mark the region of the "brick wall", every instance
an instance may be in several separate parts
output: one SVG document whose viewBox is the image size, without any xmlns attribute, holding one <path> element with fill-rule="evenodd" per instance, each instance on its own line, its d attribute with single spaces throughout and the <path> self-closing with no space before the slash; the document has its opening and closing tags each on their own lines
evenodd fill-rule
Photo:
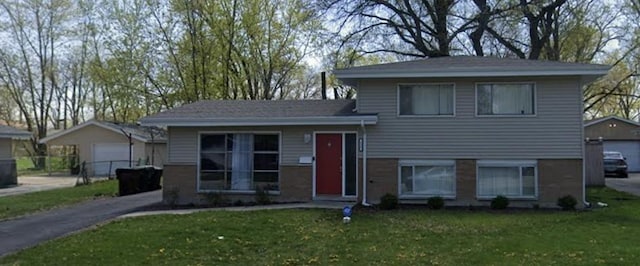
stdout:
<svg viewBox="0 0 640 266">
<path fill-rule="evenodd" d="M 312 198 L 312 178 L 313 180 L 312 172 L 313 166 L 281 166 L 280 185 L 280 195 L 276 199 L 279 201 L 310 201 Z"/>
<path fill-rule="evenodd" d="M 171 165 L 165 164 L 163 172 L 163 202 L 166 204 L 170 204 L 174 203 L 179 205 L 188 204 L 196 204 L 200 203 L 200 198 L 197 192 L 197 165 Z"/>
<path fill-rule="evenodd" d="M 476 192 L 477 194 L 476 185 L 476 160 L 463 159 L 461 160 L 456 160 L 456 205 L 478 205 L 478 201 L 476 199 Z"/>
<path fill-rule="evenodd" d="M 367 159 L 367 201 L 370 203 L 379 203 L 380 199 L 384 194 L 389 193 L 396 195 L 398 194 L 398 159 Z"/>
<path fill-rule="evenodd" d="M 583 208 L 582 169 L 582 160 L 578 159 L 555 159 L 553 160 L 538 160 L 538 173 L 539 195 L 539 202 L 540 206 L 551 207 L 555 207 L 558 198 L 567 195 L 572 195 L 578 200 L 578 208 Z"/>
<path fill-rule="evenodd" d="M 193 165 L 169 165 L 165 164 L 163 176 L 163 202 L 168 204 L 173 203 L 180 205 L 191 204 L 203 204 L 207 203 L 203 193 L 197 193 L 197 166 Z M 280 195 L 276 195 L 272 196 L 272 200 L 281 202 L 304 201 L 310 201 L 312 194 L 312 166 L 281 166 L 280 181 Z M 234 194 L 229 194 L 226 198 L 233 202 L 237 200 L 241 200 L 245 202 L 250 202 L 256 200 L 253 194 L 242 195 Z"/>
</svg>

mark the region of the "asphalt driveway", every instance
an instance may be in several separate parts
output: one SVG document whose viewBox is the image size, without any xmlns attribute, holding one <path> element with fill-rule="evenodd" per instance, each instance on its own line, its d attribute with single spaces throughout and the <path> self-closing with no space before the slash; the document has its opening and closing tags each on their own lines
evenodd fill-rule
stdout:
<svg viewBox="0 0 640 266">
<path fill-rule="evenodd" d="M 44 212 L 15 219 L 0 222 L 0 257 L 38 244 L 45 241 L 60 237 L 109 220 L 128 213 L 134 212 L 145 206 L 161 202 L 161 190 L 122 197 L 112 198 L 104 198 L 77 204 L 67 207 Z"/>
<path fill-rule="evenodd" d="M 640 173 L 630 173 L 628 178 L 606 178 L 605 183 L 607 187 L 620 191 L 626 192 L 640 197 Z"/>
</svg>

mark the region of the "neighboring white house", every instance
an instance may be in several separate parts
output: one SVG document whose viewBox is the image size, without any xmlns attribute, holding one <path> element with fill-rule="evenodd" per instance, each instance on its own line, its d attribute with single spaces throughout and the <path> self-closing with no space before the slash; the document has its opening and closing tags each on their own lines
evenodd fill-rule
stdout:
<svg viewBox="0 0 640 266">
<path fill-rule="evenodd" d="M 33 135 L 29 132 L 3 125 L 0 125 L 0 187 L 8 185 L 13 185 L 17 184 L 17 172 L 15 159 L 13 158 L 12 141 L 15 139 L 28 139 Z"/>
<path fill-rule="evenodd" d="M 75 146 L 79 159 L 78 163 L 85 162 L 89 175 L 100 176 L 114 175 L 116 169 L 141 164 L 162 166 L 165 161 L 166 147 L 166 131 L 153 127 L 144 127 L 136 125 L 93 120 L 86 122 L 65 130 L 55 133 L 40 140 L 40 142 L 50 147 L 57 146 Z"/>
</svg>

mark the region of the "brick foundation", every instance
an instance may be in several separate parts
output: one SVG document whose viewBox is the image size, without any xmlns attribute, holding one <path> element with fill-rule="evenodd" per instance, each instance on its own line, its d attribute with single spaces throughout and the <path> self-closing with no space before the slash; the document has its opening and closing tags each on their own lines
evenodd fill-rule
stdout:
<svg viewBox="0 0 640 266">
<path fill-rule="evenodd" d="M 397 195 L 398 191 L 398 159 L 371 159 L 367 159 L 367 201 L 370 203 L 379 203 L 381 197 L 387 193 Z"/>
<path fill-rule="evenodd" d="M 277 198 L 278 201 L 288 202 L 303 201 L 311 201 L 312 197 L 312 178 L 313 180 L 312 172 L 313 166 L 281 166 L 280 185 L 280 190 L 281 194 Z"/>
<path fill-rule="evenodd" d="M 193 165 L 169 165 L 165 164 L 163 178 L 163 202 L 166 204 L 175 204 L 180 205 L 193 204 L 198 205 L 207 203 L 206 193 L 197 193 L 197 166 Z M 280 194 L 271 196 L 272 200 L 282 202 L 306 202 L 311 200 L 312 194 L 312 166 L 281 166 L 280 181 Z M 232 202 L 239 200 L 246 202 L 250 202 L 255 201 L 255 195 L 251 194 L 233 194 L 231 193 L 224 196 Z"/>
<path fill-rule="evenodd" d="M 476 189 L 476 160 L 463 159 L 465 160 L 456 160 L 456 196 L 455 205 L 477 205 L 479 204 L 476 199 L 477 190 Z"/>
<path fill-rule="evenodd" d="M 510 206 L 517 207 L 531 207 L 537 204 L 542 207 L 556 207 L 557 198 L 567 195 L 573 195 L 578 201 L 578 208 L 583 208 L 582 171 L 582 159 L 542 159 L 537 161 L 538 169 L 538 200 L 512 200 Z M 206 199 L 201 193 L 197 193 L 197 169 L 195 165 L 165 165 L 163 181 L 163 199 L 164 203 L 189 204 L 201 204 L 206 203 Z M 378 203 L 381 197 L 387 193 L 398 195 L 398 159 L 379 159 L 368 159 L 367 166 L 367 201 L 371 203 Z M 312 200 L 312 190 L 313 166 L 281 166 L 280 181 L 280 195 L 272 195 L 272 200 L 282 202 L 307 202 Z M 488 206 L 491 200 L 476 200 L 476 160 L 470 159 L 456 160 L 456 198 L 452 200 L 447 200 L 446 204 L 450 206 Z M 229 193 L 228 198 L 233 201 L 240 200 L 247 202 L 254 201 L 256 196 L 249 194 L 241 195 Z M 359 178 L 358 187 L 358 199 L 362 200 L 362 190 L 361 178 Z M 362 178 L 362 159 L 359 166 L 359 174 Z"/>
<path fill-rule="evenodd" d="M 582 160 L 578 159 L 558 159 L 556 160 L 538 160 L 538 173 L 539 195 L 539 205 L 545 207 L 556 207 L 557 199 L 566 195 L 572 195 L 577 199 L 578 203 L 577 208 L 583 208 L 584 206 L 582 201 L 583 197 Z"/>
</svg>

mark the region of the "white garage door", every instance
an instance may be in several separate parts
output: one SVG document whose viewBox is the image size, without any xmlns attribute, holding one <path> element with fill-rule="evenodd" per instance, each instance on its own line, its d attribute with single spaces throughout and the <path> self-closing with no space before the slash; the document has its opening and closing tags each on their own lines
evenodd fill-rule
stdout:
<svg viewBox="0 0 640 266">
<path fill-rule="evenodd" d="M 106 176 L 111 175 L 112 177 L 115 173 L 115 169 L 120 168 L 124 168 L 129 167 L 129 144 L 125 143 L 98 143 L 94 144 L 93 155 L 93 167 L 95 176 Z M 111 167 L 111 173 L 109 171 Z"/>
<path fill-rule="evenodd" d="M 628 167 L 629 172 L 640 172 L 640 141 L 604 141 L 603 145 L 604 147 L 604 151 L 617 151 L 621 152 L 626 159 L 629 169 Z"/>
</svg>

